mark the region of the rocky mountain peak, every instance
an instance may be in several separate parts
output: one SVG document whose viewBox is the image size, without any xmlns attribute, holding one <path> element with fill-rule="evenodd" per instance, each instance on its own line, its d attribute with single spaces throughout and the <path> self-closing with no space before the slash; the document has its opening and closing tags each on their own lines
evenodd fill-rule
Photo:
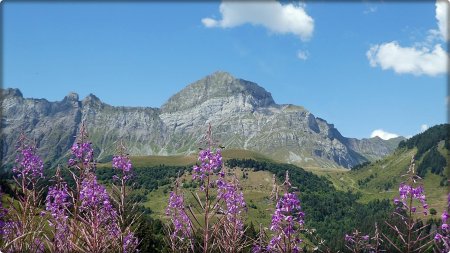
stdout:
<svg viewBox="0 0 450 253">
<path fill-rule="evenodd" d="M 90 94 L 84 98 L 82 102 L 83 106 L 92 105 L 90 106 L 96 105 L 97 105 L 97 106 L 102 104 L 102 102 L 98 97 L 91 93 L 92 94 Z"/>
<path fill-rule="evenodd" d="M 23 95 L 21 91 L 19 89 L 15 88 L 9 88 L 5 89 L 2 89 L 2 96 L 5 97 L 12 96 L 23 97 Z"/>
<path fill-rule="evenodd" d="M 251 104 L 256 107 L 267 106 L 275 103 L 270 93 L 255 83 L 241 79 L 236 78 L 227 72 L 217 71 L 210 75 L 189 85 L 169 99 L 162 107 L 162 111 L 167 113 L 186 110 L 199 105 L 211 99 L 224 99 L 242 96 Z"/>
<path fill-rule="evenodd" d="M 79 101 L 79 96 L 78 94 L 74 92 L 70 92 L 69 94 L 64 97 L 63 101 L 71 101 L 75 102 Z"/>
</svg>

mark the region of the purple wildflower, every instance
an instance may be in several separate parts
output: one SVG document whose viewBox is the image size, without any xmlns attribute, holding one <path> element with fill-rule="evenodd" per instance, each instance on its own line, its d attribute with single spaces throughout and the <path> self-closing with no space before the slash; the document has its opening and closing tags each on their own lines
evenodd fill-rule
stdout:
<svg viewBox="0 0 450 253">
<path fill-rule="evenodd" d="M 109 196 L 104 186 L 103 186 L 97 182 L 95 175 L 90 175 L 82 181 L 80 195 L 81 204 L 80 209 L 87 218 L 85 219 L 92 224 L 89 224 L 94 231 L 103 230 L 102 234 L 105 236 L 104 240 L 113 240 L 117 239 L 120 233 L 120 230 L 117 224 L 117 213 L 111 204 Z"/>
<path fill-rule="evenodd" d="M 69 195 L 66 183 L 62 183 L 57 186 L 50 187 L 46 199 L 46 210 L 50 212 L 52 219 L 48 221 L 50 226 L 55 228 L 54 240 L 54 244 L 55 248 L 61 251 L 70 251 L 70 244 L 68 240 L 70 233 L 69 225 L 67 221 L 68 217 L 68 209 L 70 205 L 69 201 Z"/>
<path fill-rule="evenodd" d="M 272 220 L 270 230 L 275 232 L 274 237 L 270 240 L 268 248 L 270 250 L 280 250 L 283 252 L 289 251 L 289 249 L 295 252 L 299 250 L 299 245 L 302 241 L 299 237 L 299 233 L 304 224 L 304 213 L 301 208 L 299 199 L 296 194 L 292 193 L 286 192 L 278 202 L 276 206 L 276 209 L 272 217 Z"/>
<path fill-rule="evenodd" d="M 221 172 L 217 181 L 218 191 L 218 199 L 223 199 L 226 205 L 226 210 L 222 210 L 226 217 L 228 224 L 232 224 L 235 231 L 242 235 L 244 225 L 242 219 L 242 215 L 245 210 L 246 212 L 246 205 L 243 194 L 240 190 L 236 178 L 234 182 L 226 182 L 224 178 L 224 174 L 225 173 Z"/>
<path fill-rule="evenodd" d="M 86 128 L 84 122 L 83 122 L 76 142 L 73 145 L 70 150 L 72 155 L 68 162 L 69 167 L 77 166 L 80 170 L 82 167 L 85 171 L 83 172 L 88 172 L 92 169 L 95 169 L 94 157 L 94 153 L 92 143 L 86 139 L 87 137 L 87 133 Z"/>
<path fill-rule="evenodd" d="M 367 252 L 364 250 L 368 250 L 371 249 L 371 245 L 369 243 L 370 238 L 369 235 L 363 235 L 357 230 L 355 230 L 351 235 L 345 234 L 345 246 L 352 252 Z"/>
<path fill-rule="evenodd" d="M 49 187 L 48 196 L 47 194 L 46 203 L 46 210 L 50 212 L 53 218 L 57 218 L 61 216 L 67 218 L 66 210 L 70 204 L 68 201 L 69 196 L 66 184 L 61 184 L 61 187 Z"/>
<path fill-rule="evenodd" d="M 41 158 L 37 154 L 36 156 L 36 151 L 34 147 L 21 143 L 18 149 L 19 154 L 17 156 L 15 161 L 18 165 L 13 168 L 13 172 L 17 174 L 18 177 L 25 177 L 25 179 L 33 181 L 43 176 L 43 163 Z"/>
<path fill-rule="evenodd" d="M 232 181 L 228 182 L 225 178 L 225 174 L 223 170 L 219 174 L 219 178 L 216 182 L 217 186 L 217 203 L 216 207 L 218 212 L 224 215 L 221 221 L 219 234 L 221 239 L 218 243 L 221 252 L 237 252 L 245 242 L 243 239 L 244 235 L 244 227 L 243 216 L 247 209 L 243 193 L 240 189 L 239 182 L 235 176 Z"/>
<path fill-rule="evenodd" d="M 347 234 L 345 234 L 345 238 L 344 236 L 345 241 L 349 242 L 353 241 L 353 236 L 351 236 Z"/>
<path fill-rule="evenodd" d="M 449 217 L 449 215 L 447 211 L 446 212 L 445 210 L 441 216 L 443 223 L 446 223 Z"/>
<path fill-rule="evenodd" d="M 448 212 L 450 208 L 450 192 L 448 195 L 448 203 L 447 210 L 444 211 L 441 217 L 442 219 L 442 224 L 439 230 L 440 230 L 435 236 L 434 238 L 436 245 L 438 248 L 438 252 L 450 252 L 450 227 L 448 223 L 449 218 L 449 214 Z"/>
<path fill-rule="evenodd" d="M 126 253 L 135 252 L 139 242 L 137 237 L 135 236 L 133 232 L 129 232 L 125 237 L 123 243 L 123 253 Z"/>
<path fill-rule="evenodd" d="M 68 165 L 71 166 L 75 166 L 78 162 L 83 164 L 86 168 L 87 167 L 91 165 L 93 161 L 93 157 L 94 153 L 93 152 L 92 143 L 90 142 L 75 142 L 71 148 L 71 151 L 73 158 L 69 159 Z"/>
<path fill-rule="evenodd" d="M 417 207 L 413 206 L 409 207 L 407 203 L 410 198 L 418 200 L 421 204 L 422 210 L 423 208 L 423 212 L 426 216 L 428 213 L 428 205 L 426 202 L 426 198 L 423 187 L 421 185 L 415 188 L 407 184 L 403 183 L 401 183 L 399 189 L 399 191 L 400 199 L 396 198 L 394 198 L 394 203 L 397 207 L 398 209 L 402 209 L 406 210 L 410 207 L 410 211 L 414 213 L 417 211 Z"/>
<path fill-rule="evenodd" d="M 116 155 L 118 156 L 114 156 L 112 162 L 112 167 L 116 170 L 120 171 L 120 172 L 124 181 L 128 180 L 131 176 L 132 169 L 132 165 L 131 161 L 128 156 L 122 155 Z M 115 179 L 119 179 L 119 178 L 116 174 L 114 177 Z"/>
<path fill-rule="evenodd" d="M 1 237 L 4 233 L 5 220 L 4 220 L 6 213 L 7 215 L 7 210 L 4 208 L 3 207 L 1 199 L 2 201 L 2 193 L 0 188 L 0 235 Z"/>
<path fill-rule="evenodd" d="M 212 173 L 213 173 L 220 169 L 222 165 L 222 159 L 221 150 L 217 148 L 216 152 L 212 152 L 210 148 L 207 148 L 209 149 L 199 151 L 199 155 L 198 159 L 200 162 L 200 166 L 195 165 L 193 168 L 193 179 L 196 180 L 204 181 L 205 178 Z"/>
<path fill-rule="evenodd" d="M 175 192 L 170 192 L 169 202 L 166 211 L 166 215 L 170 217 L 171 221 L 174 226 L 174 229 L 170 236 L 174 239 L 178 239 L 182 241 L 187 238 L 191 238 L 192 234 L 192 225 L 190 220 L 188 216 L 185 211 L 184 199 L 183 195 L 179 195 Z"/>
<path fill-rule="evenodd" d="M 44 244 L 40 239 L 36 238 L 35 237 L 33 244 L 32 249 L 33 247 L 33 252 L 40 253 L 44 253 Z"/>
<path fill-rule="evenodd" d="M 265 252 L 264 249 L 264 248 L 257 244 L 254 244 L 252 248 L 252 253 L 261 253 Z"/>
<path fill-rule="evenodd" d="M 14 221 L 8 220 L 10 221 L 6 221 L 3 225 L 3 232 L 2 237 L 4 241 L 10 242 L 21 235 L 20 231 L 21 225 L 22 224 L 18 221 Z"/>
</svg>

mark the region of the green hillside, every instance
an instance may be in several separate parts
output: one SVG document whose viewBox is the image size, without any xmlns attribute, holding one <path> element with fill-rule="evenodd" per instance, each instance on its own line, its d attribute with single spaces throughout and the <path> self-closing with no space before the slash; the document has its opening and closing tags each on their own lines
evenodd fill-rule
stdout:
<svg viewBox="0 0 450 253">
<path fill-rule="evenodd" d="M 153 155 L 145 156 L 131 156 L 132 164 L 133 162 L 134 167 L 152 167 L 161 165 L 172 166 L 186 166 L 195 164 L 197 160 L 197 155 L 195 154 L 185 156 L 180 155 L 172 156 L 157 156 Z M 257 152 L 248 150 L 230 149 L 223 149 L 222 152 L 223 159 L 226 160 L 234 158 L 239 159 L 252 159 L 262 161 L 271 161 L 271 159 Z M 106 162 L 97 164 L 97 168 L 111 168 L 111 162 Z"/>
<path fill-rule="evenodd" d="M 300 194 L 303 208 L 307 214 L 306 222 L 308 226 L 317 229 L 318 233 L 327 241 L 331 248 L 338 249 L 343 249 L 342 235 L 350 232 L 354 227 L 369 233 L 373 227 L 374 223 L 383 219 L 390 209 L 390 202 L 376 200 L 364 205 L 357 201 L 360 195 L 347 191 L 339 191 L 334 188 L 332 182 L 324 177 L 313 173 L 291 164 L 283 164 L 267 160 L 255 160 L 253 153 L 238 152 L 240 157 L 248 156 L 252 158 L 240 159 L 231 158 L 225 151 L 224 156 L 230 174 L 235 174 L 240 182 L 248 207 L 246 223 L 258 226 L 258 224 L 269 225 L 275 204 L 270 198 L 273 184 L 272 179 L 274 174 L 278 184 L 283 182 L 286 171 L 289 171 L 290 178 L 292 185 Z M 166 220 L 164 210 L 168 203 L 169 193 L 172 189 L 172 184 L 180 171 L 181 175 L 182 187 L 187 203 L 194 204 L 194 199 L 191 193 L 197 191 L 197 184 L 191 180 L 191 165 L 184 166 L 164 165 L 160 164 L 156 166 L 135 167 L 136 176 L 133 181 L 136 195 L 142 202 L 144 206 L 150 209 L 152 218 Z M 97 171 L 99 178 L 107 182 L 111 180 L 112 170 L 105 167 Z"/>
<path fill-rule="evenodd" d="M 412 157 L 414 156 L 416 160 L 416 173 L 422 177 L 430 208 L 434 208 L 440 213 L 446 207 L 446 195 L 449 189 L 447 181 L 450 173 L 448 166 L 450 161 L 449 154 L 449 124 L 434 126 L 424 132 L 409 139 L 401 142 L 395 152 L 383 159 L 370 163 L 361 166 L 357 166 L 347 173 L 341 172 L 333 172 L 327 173 L 327 178 L 330 179 L 337 188 L 343 190 L 353 190 L 362 193 L 362 198 L 359 200 L 364 203 L 376 199 L 391 199 L 398 194 L 398 185 L 405 179 L 401 176 L 406 173 Z"/>
</svg>

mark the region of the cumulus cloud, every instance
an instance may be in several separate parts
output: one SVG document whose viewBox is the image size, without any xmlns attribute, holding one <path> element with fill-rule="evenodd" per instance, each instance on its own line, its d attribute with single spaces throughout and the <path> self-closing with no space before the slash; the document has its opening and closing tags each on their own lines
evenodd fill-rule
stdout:
<svg viewBox="0 0 450 253">
<path fill-rule="evenodd" d="M 412 47 L 401 47 L 398 42 L 394 41 L 388 43 L 384 43 L 380 45 L 373 45 L 366 54 L 372 67 L 380 66 L 384 70 L 391 69 L 400 74 L 409 73 L 416 75 L 422 75 L 424 74 L 433 76 L 447 72 L 447 61 L 448 57 L 442 46 L 438 44 L 432 49 L 425 47 L 420 48 Z"/>
<path fill-rule="evenodd" d="M 426 131 L 429 127 L 427 124 L 422 124 L 420 128 L 421 129 L 421 133 L 422 132 Z"/>
<path fill-rule="evenodd" d="M 436 14 L 435 16 L 438 21 L 438 28 L 441 36 L 445 41 L 448 40 L 448 35 L 450 31 L 448 24 L 448 9 L 449 5 L 448 0 L 439 0 L 437 1 L 436 2 Z"/>
<path fill-rule="evenodd" d="M 297 56 L 299 59 L 304 60 L 308 59 L 309 53 L 306 51 L 300 51 L 302 50 L 298 51 Z"/>
<path fill-rule="evenodd" d="M 257 26 L 263 26 L 271 32 L 278 34 L 292 34 L 297 36 L 302 40 L 307 40 L 311 38 L 314 28 L 314 19 L 306 13 L 303 5 L 291 4 L 287 4 L 283 5 L 275 0 L 269 1 L 223 1 L 220 6 L 221 19 L 203 18 L 202 22 L 204 26 L 210 28 L 214 27 L 227 28 L 231 28 L 246 24 L 251 24 Z"/>
<path fill-rule="evenodd" d="M 212 27 L 217 26 L 217 22 L 218 23 L 216 20 L 209 18 L 206 18 L 202 19 L 202 24 L 203 22 L 204 26 L 208 27 Z"/>
<path fill-rule="evenodd" d="M 397 73 L 402 74 L 425 75 L 434 76 L 448 72 L 447 71 L 447 65 L 448 57 L 447 53 L 439 42 L 433 45 L 429 43 L 437 39 L 444 42 L 448 39 L 448 29 L 447 22 L 448 4 L 447 0 L 436 0 L 436 15 L 438 30 L 434 29 L 429 29 L 429 36 L 421 43 L 415 43 L 415 46 L 407 47 L 402 46 L 396 41 L 395 41 L 374 45 L 365 53 L 372 67 L 380 67 L 384 70 L 391 69 Z"/>
<path fill-rule="evenodd" d="M 394 134 L 396 133 L 391 133 L 387 132 L 382 129 L 377 129 L 373 131 L 370 136 L 372 138 L 377 136 L 384 140 L 388 140 L 389 139 L 398 137 L 400 135 Z"/>
</svg>

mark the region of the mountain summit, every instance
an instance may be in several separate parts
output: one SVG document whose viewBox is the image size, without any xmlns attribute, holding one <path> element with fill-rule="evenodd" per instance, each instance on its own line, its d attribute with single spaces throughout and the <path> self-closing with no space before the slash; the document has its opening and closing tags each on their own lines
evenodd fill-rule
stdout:
<svg viewBox="0 0 450 253">
<path fill-rule="evenodd" d="M 275 103 L 270 93 L 255 83 L 241 79 L 237 79 L 227 72 L 218 71 L 208 76 L 189 85 L 182 90 L 171 97 L 161 108 L 162 111 L 168 113 L 179 111 L 187 110 L 197 106 L 211 99 L 236 99 L 255 107 L 269 106 Z"/>
<path fill-rule="evenodd" d="M 116 140 L 122 139 L 131 155 L 179 155 L 196 153 L 201 146 L 203 137 L 209 123 L 213 126 L 213 138 L 228 149 L 245 149 L 259 152 L 276 160 L 304 166 L 323 167 L 351 167 L 366 161 L 378 159 L 390 153 L 402 139 L 384 141 L 380 139 L 358 139 L 343 137 L 333 125 L 317 117 L 301 106 L 276 104 L 270 93 L 255 83 L 237 78 L 225 72 L 216 72 L 187 86 L 168 100 L 161 108 L 125 107 L 108 105 L 92 94 L 80 101 L 76 93 L 69 94 L 62 101 L 52 102 L 42 99 L 24 98 L 18 89 L 10 89 L 2 90 L 2 158 L 3 162 L 12 162 L 14 158 L 14 147 L 21 130 L 36 140 L 41 155 L 52 163 L 64 157 L 75 140 L 75 135 L 84 119 L 87 124 L 90 138 L 94 145 L 99 160 L 108 160 L 115 151 Z"/>
</svg>

